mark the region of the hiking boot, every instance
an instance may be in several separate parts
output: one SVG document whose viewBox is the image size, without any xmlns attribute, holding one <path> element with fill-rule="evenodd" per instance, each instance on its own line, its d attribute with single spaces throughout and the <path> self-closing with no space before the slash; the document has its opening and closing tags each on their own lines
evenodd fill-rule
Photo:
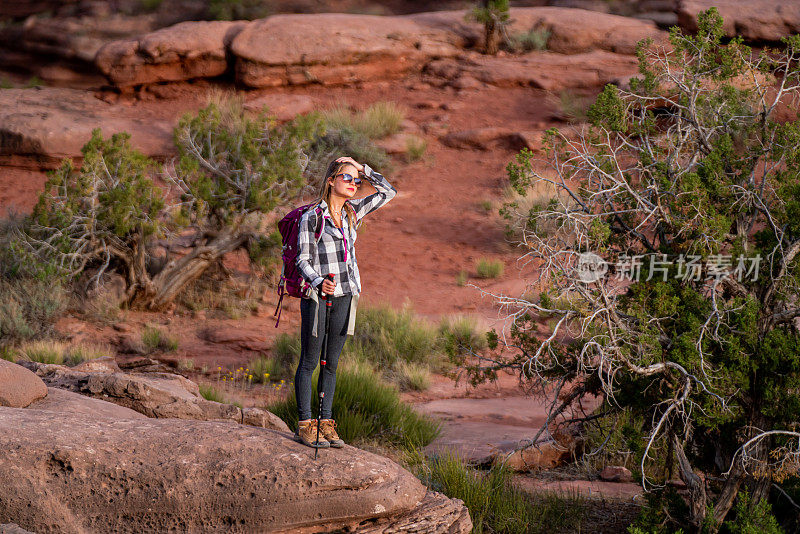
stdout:
<svg viewBox="0 0 800 534">
<path fill-rule="evenodd" d="M 313 419 L 308 421 L 302 421 L 298 422 L 298 429 L 295 434 L 294 439 L 303 443 L 308 446 L 316 448 L 326 448 L 330 447 L 330 443 L 323 437 L 322 424 L 320 425 L 319 436 L 319 441 L 316 441 L 317 431 L 316 424 L 316 420 Z"/>
<path fill-rule="evenodd" d="M 329 443 L 331 447 L 341 448 L 344 446 L 344 442 L 338 435 L 335 429 L 337 425 L 333 419 L 322 419 L 320 425 L 320 432 L 324 434 L 324 436 Z"/>
</svg>

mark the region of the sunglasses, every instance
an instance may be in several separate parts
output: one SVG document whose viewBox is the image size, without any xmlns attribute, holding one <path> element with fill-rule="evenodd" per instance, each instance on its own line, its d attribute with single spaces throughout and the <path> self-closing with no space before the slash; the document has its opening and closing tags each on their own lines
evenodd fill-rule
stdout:
<svg viewBox="0 0 800 534">
<path fill-rule="evenodd" d="M 337 177 L 341 176 L 343 181 L 346 183 L 350 183 L 352 181 L 356 186 L 360 186 L 362 182 L 362 180 L 360 177 L 356 176 L 355 177 L 348 173 L 344 173 L 334 176 Z"/>
</svg>

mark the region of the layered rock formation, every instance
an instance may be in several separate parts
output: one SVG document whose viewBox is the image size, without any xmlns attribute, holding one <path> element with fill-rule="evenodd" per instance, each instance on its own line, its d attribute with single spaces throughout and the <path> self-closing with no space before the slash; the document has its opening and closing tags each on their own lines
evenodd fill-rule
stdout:
<svg viewBox="0 0 800 534">
<path fill-rule="evenodd" d="M 104 102 L 96 98 L 91 93 L 73 89 L 44 88 L 40 89 L 8 89 L 0 91 L 0 165 L 7 165 L 37 168 L 56 168 L 64 157 L 80 157 L 83 145 L 90 139 L 92 130 L 99 127 L 107 138 L 114 133 L 125 131 L 131 134 L 131 145 L 147 155 L 153 157 L 163 157 L 173 153 L 172 126 L 169 122 L 145 116 L 137 110 Z"/>
<path fill-rule="evenodd" d="M 21 362 L 33 370 L 48 386 L 72 391 L 120 405 L 152 418 L 177 418 L 181 419 L 227 421 L 285 431 L 289 430 L 285 422 L 268 411 L 253 407 L 240 408 L 236 405 L 208 401 L 201 396 L 197 384 L 179 375 L 164 373 L 132 373 L 101 371 L 87 372 L 69 368 L 65 366 L 32 362 Z"/>
<path fill-rule="evenodd" d="M 800 32 L 800 3 L 795 1 L 753 0 L 678 0 L 676 9 L 681 27 L 688 31 L 697 31 L 697 14 L 715 6 L 724 20 L 723 28 L 727 36 L 741 35 L 746 41 L 757 42 L 777 42 L 783 37 Z"/>
<path fill-rule="evenodd" d="M 233 39 L 246 24 L 239 22 L 185 22 L 138 37 L 110 42 L 98 50 L 95 60 L 98 67 L 112 83 L 120 87 L 167 81 L 177 81 L 196 78 L 212 78 L 225 73 L 228 68 L 227 49 Z"/>
<path fill-rule="evenodd" d="M 636 72 L 636 62 L 632 55 L 639 40 L 650 36 L 662 42 L 665 34 L 651 22 L 570 8 L 515 8 L 509 30 L 511 34 L 539 30 L 548 32 L 547 52 L 491 57 L 469 51 L 480 44 L 483 28 L 479 23 L 464 21 L 466 10 L 444 11 L 392 17 L 335 13 L 277 15 L 247 23 L 187 22 L 133 39 L 112 42 L 100 49 L 95 60 L 98 67 L 112 83 L 123 89 L 134 86 L 217 76 L 231 69 L 239 83 L 249 87 L 266 87 L 315 83 L 332 85 L 382 79 L 393 79 L 421 70 L 427 65 L 431 72 L 441 73 L 434 63 L 443 61 L 456 63 L 479 81 L 498 86 L 520 84 L 551 89 L 596 86 Z"/>
</svg>

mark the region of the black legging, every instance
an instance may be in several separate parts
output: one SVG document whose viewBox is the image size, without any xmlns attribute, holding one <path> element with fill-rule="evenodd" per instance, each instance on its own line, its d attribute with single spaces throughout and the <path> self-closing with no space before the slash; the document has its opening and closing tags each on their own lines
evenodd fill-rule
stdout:
<svg viewBox="0 0 800 534">
<path fill-rule="evenodd" d="M 315 304 L 313 299 L 303 297 L 300 304 L 301 316 L 301 355 L 294 381 L 299 420 L 312 419 L 311 402 L 312 385 L 311 380 L 312 374 L 320 360 L 322 345 L 326 307 L 323 299 L 319 298 L 318 336 L 314 337 L 312 333 Z M 330 297 L 332 304 L 328 319 L 329 325 L 325 368 L 322 372 L 323 390 L 325 394 L 322 405 L 321 419 L 331 419 L 338 360 L 346 340 L 349 314 L 352 295 L 348 293 L 341 296 Z"/>
</svg>

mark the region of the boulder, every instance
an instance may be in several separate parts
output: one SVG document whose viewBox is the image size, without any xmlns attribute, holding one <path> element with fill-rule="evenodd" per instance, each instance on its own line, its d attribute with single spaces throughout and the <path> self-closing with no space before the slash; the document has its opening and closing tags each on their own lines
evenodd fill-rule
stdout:
<svg viewBox="0 0 800 534">
<path fill-rule="evenodd" d="M 30 404 L 26 409 L 31 410 L 39 410 L 86 416 L 106 417 L 114 419 L 148 419 L 145 415 L 113 403 L 89 397 L 63 389 L 48 387 L 47 396 Z"/>
<path fill-rule="evenodd" d="M 88 141 L 94 128 L 101 127 L 104 136 L 109 137 L 114 133 L 125 131 L 131 134 L 131 145 L 148 156 L 162 158 L 174 153 L 171 124 L 167 121 L 150 116 L 138 109 L 109 104 L 96 98 L 89 92 L 63 88 L 35 88 L 31 89 L 8 89 L 0 91 L 0 165 L 40 168 L 57 168 L 64 157 L 82 158 L 81 149 Z"/>
<path fill-rule="evenodd" d="M 97 66 L 115 86 L 124 87 L 162 82 L 214 77 L 221 75 L 228 70 L 227 48 L 232 40 L 245 26 L 245 22 L 212 21 L 184 22 L 137 37 L 109 42 L 99 49 L 94 59 Z"/>
<path fill-rule="evenodd" d="M 606 466 L 599 475 L 602 480 L 612 482 L 632 482 L 632 473 L 625 466 Z"/>
<path fill-rule="evenodd" d="M 464 76 L 469 76 L 488 84 L 500 87 L 527 86 L 553 91 L 568 89 L 601 87 L 606 84 L 630 77 L 638 72 L 638 63 L 634 56 L 618 54 L 601 50 L 596 50 L 591 52 L 571 55 L 548 52 L 533 52 L 520 56 L 493 57 L 487 56 L 473 56 L 467 59 L 457 60 L 448 58 L 431 61 L 424 69 L 424 74 L 446 80 L 448 84 Z"/>
<path fill-rule="evenodd" d="M 47 388 L 43 381 L 32 372 L 21 365 L 6 360 L 0 359 L 0 406 L 23 408 L 40 399 L 44 398 L 47 394 Z"/>
<path fill-rule="evenodd" d="M 800 3 L 795 1 L 753 0 L 679 0 L 676 8 L 679 24 L 684 31 L 693 32 L 697 31 L 697 14 L 715 6 L 723 18 L 725 34 L 730 37 L 740 35 L 748 42 L 776 42 L 784 37 L 800 32 Z"/>
<path fill-rule="evenodd" d="M 0 448 L 5 454 L 0 466 L 0 523 L 12 520 L 24 528 L 41 533 L 211 531 L 240 532 L 306 532 L 357 531 L 360 524 L 374 532 L 410 532 L 416 523 L 436 526 L 427 532 L 468 533 L 472 526 L 462 502 L 450 499 L 449 507 L 439 494 L 429 493 L 416 477 L 391 460 L 347 445 L 341 449 L 324 449 L 315 462 L 312 449 L 294 441 L 288 432 L 214 422 L 171 420 L 125 420 L 23 409 L 0 408 Z M 385 527 L 395 521 L 404 521 L 405 528 Z"/>
<path fill-rule="evenodd" d="M 547 50 L 560 53 L 571 54 L 591 52 L 598 49 L 623 54 L 634 54 L 638 40 L 652 36 L 656 41 L 665 41 L 666 33 L 658 29 L 654 22 L 580 9 L 557 7 L 518 7 L 511 10 L 512 21 L 507 31 L 511 35 L 526 32 L 533 29 L 548 30 L 550 34 L 547 44 Z M 403 17 L 422 25 L 453 32 L 468 46 L 482 46 L 483 26 L 475 22 L 467 22 L 463 21 L 465 10 L 454 10 L 414 14 Z"/>
<path fill-rule="evenodd" d="M 250 23 L 232 40 L 231 51 L 236 58 L 236 76 L 238 81 L 250 87 L 262 87 L 313 83 L 332 84 L 345 84 L 362 80 L 399 78 L 410 70 L 417 69 L 430 58 L 453 56 L 459 52 L 462 41 L 457 35 L 450 31 L 419 24 L 410 18 L 338 13 L 314 14 L 279 14 Z"/>
<path fill-rule="evenodd" d="M 545 440 L 537 443 L 527 448 L 513 452 L 506 460 L 506 452 L 498 453 L 494 458 L 493 463 L 501 463 L 503 460 L 509 468 L 513 470 L 522 472 L 540 468 L 553 468 L 568 462 L 572 457 L 573 451 L 570 447 L 566 447 L 553 440 Z"/>
<path fill-rule="evenodd" d="M 49 386 L 67 390 L 105 400 L 133 410 L 152 418 L 171 418 L 195 420 L 226 421 L 288 431 L 288 426 L 275 414 L 256 408 L 249 408 L 244 411 L 238 406 L 206 400 L 200 395 L 198 385 L 183 376 L 167 373 L 82 372 L 60 365 L 25 362 L 26 366 L 34 370 Z"/>
</svg>

